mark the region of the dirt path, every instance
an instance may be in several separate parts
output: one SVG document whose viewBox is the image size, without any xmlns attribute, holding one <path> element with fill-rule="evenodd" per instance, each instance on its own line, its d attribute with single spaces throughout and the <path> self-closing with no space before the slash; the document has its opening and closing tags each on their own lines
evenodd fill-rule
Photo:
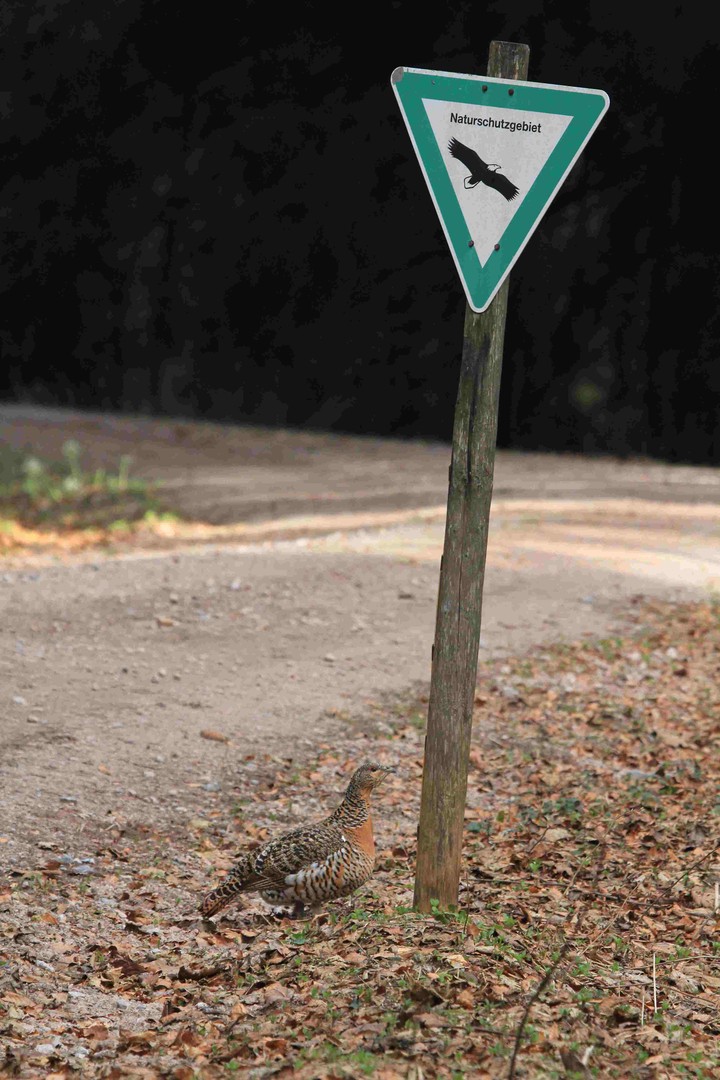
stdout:
<svg viewBox="0 0 720 1080">
<path fill-rule="evenodd" d="M 59 458 L 64 441 L 75 438 L 81 445 L 86 468 L 116 468 L 121 455 L 131 454 L 133 474 L 156 482 L 172 508 L 189 519 L 219 525 L 234 522 L 262 522 L 299 515 L 337 514 L 343 511 L 384 511 L 446 505 L 449 446 L 444 444 L 264 428 L 83 413 L 0 403 L 0 443 L 52 458 Z M 720 472 L 708 468 L 552 454 L 528 454 L 501 450 L 496 460 L 494 498 L 578 499 L 626 498 L 687 503 L 720 503 Z"/>
<path fill-rule="evenodd" d="M 94 418 L 3 409 L 2 439 L 52 455 L 69 436 L 80 439 L 92 464 L 116 460 L 119 446 L 132 447 L 139 472 L 157 478 L 185 512 L 200 520 L 257 522 L 259 538 L 302 513 L 306 538 L 251 545 L 214 545 L 110 558 L 93 553 L 66 562 L 0 567 L 0 830 L 3 862 L 27 866 L 39 841 L 91 849 L 91 837 L 118 805 L 169 822 L 185 822 L 227 785 L 243 756 L 264 751 L 291 757 L 327 740 L 340 727 L 373 714 L 373 705 L 428 681 L 448 458 L 448 447 L 303 434 Z M 713 470 L 513 454 L 499 457 L 487 579 L 481 659 L 518 653 L 542 641 L 610 634 L 621 626 L 633 597 L 703 598 L 720 587 L 720 478 Z M 331 510 L 354 515 L 344 527 Z"/>
</svg>

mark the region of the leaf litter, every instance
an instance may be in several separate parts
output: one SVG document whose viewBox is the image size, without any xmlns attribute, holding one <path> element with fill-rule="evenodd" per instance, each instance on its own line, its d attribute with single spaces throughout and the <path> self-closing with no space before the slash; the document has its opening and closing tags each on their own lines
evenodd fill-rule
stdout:
<svg viewBox="0 0 720 1080">
<path fill-rule="evenodd" d="M 633 630 L 618 638 L 556 645 L 482 668 L 478 682 L 468 791 L 463 872 L 458 910 L 435 909 L 428 917 L 411 910 L 426 697 L 377 706 L 375 727 L 317 747 L 313 760 L 254 758 L 251 769 L 236 765 L 232 801 L 218 795 L 184 830 L 123 821 L 118 814 L 92 857 L 57 856 L 49 840 L 38 846 L 36 865 L 9 874 L 0 885 L 0 1075 L 25 1077 L 175 1078 L 246 1076 L 268 1078 L 578 1077 L 708 1078 L 720 1075 L 720 610 L 715 604 L 636 603 Z M 213 924 L 199 920 L 195 906 L 242 848 L 319 816 L 338 801 L 351 770 L 366 756 L 400 768 L 376 795 L 377 870 L 368 887 L 303 921 L 276 918 L 253 896 L 228 909 Z"/>
</svg>

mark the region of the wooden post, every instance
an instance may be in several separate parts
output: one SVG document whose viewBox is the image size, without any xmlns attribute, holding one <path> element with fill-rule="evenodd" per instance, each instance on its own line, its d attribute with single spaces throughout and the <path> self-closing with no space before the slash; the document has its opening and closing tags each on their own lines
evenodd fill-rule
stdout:
<svg viewBox="0 0 720 1080">
<path fill-rule="evenodd" d="M 441 565 L 423 778 L 414 902 L 417 910 L 429 912 L 433 898 L 444 907 L 457 903 L 459 885 L 472 718 L 477 675 L 482 599 L 497 431 L 499 393 L 508 286 L 507 278 L 489 308 L 480 315 L 466 308 L 462 360 L 454 424 L 444 549 Z M 496 77 L 525 80 L 528 72 L 529 46 L 515 43 L 491 42 L 487 75 Z"/>
</svg>

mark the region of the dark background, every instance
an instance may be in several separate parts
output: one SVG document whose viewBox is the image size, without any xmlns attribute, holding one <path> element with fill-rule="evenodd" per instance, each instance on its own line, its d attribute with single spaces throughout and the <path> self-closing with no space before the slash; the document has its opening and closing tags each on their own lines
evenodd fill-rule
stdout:
<svg viewBox="0 0 720 1080">
<path fill-rule="evenodd" d="M 390 86 L 390 72 L 399 65 L 482 73 L 493 37 L 529 43 L 531 80 L 606 89 L 612 106 L 512 273 L 500 421 L 501 445 L 713 462 L 720 456 L 717 416 L 720 401 L 717 194 L 708 148 L 717 141 L 715 114 L 719 35 L 698 4 L 644 6 L 613 2 L 386 3 L 379 5 L 187 6 L 136 0 L 46 0 L 5 5 L 3 121 L 4 163 L 0 213 L 4 229 L 1 397 L 43 403 L 445 439 L 450 437 L 465 301 Z"/>
</svg>

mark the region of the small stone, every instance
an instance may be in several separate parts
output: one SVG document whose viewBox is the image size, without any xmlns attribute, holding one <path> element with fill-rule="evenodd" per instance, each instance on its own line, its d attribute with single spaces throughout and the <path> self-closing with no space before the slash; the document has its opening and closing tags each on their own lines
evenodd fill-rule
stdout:
<svg viewBox="0 0 720 1080">
<path fill-rule="evenodd" d="M 328 663 L 335 663 L 336 661 L 336 657 L 333 653 L 329 653 L 324 656 L 324 661 Z"/>
<path fill-rule="evenodd" d="M 180 596 L 176 593 L 171 593 L 169 596 L 169 602 L 172 604 L 178 604 L 180 601 Z"/>
<path fill-rule="evenodd" d="M 411 591 L 407 590 L 400 590 L 398 594 L 399 599 L 409 600 L 415 598 L 415 594 Z"/>
<path fill-rule="evenodd" d="M 229 588 L 234 591 L 238 591 L 241 587 L 243 583 L 238 579 L 234 579 L 230 584 Z"/>
<path fill-rule="evenodd" d="M 59 800 L 62 802 L 73 804 L 77 803 L 78 799 L 76 796 L 62 795 Z"/>
<path fill-rule="evenodd" d="M 70 871 L 72 874 L 83 876 L 91 874 L 94 868 L 84 863 L 72 867 Z"/>
<path fill-rule="evenodd" d="M 150 769 L 143 769 L 143 777 L 150 779 L 155 777 L 155 771 Z"/>
<path fill-rule="evenodd" d="M 14 704 L 21 706 L 27 705 L 27 702 L 25 698 L 19 695 L 15 695 L 12 699 Z"/>
<path fill-rule="evenodd" d="M 33 715 L 29 715 L 26 719 L 26 722 L 30 724 L 35 724 L 39 722 L 39 718 Z"/>
</svg>

